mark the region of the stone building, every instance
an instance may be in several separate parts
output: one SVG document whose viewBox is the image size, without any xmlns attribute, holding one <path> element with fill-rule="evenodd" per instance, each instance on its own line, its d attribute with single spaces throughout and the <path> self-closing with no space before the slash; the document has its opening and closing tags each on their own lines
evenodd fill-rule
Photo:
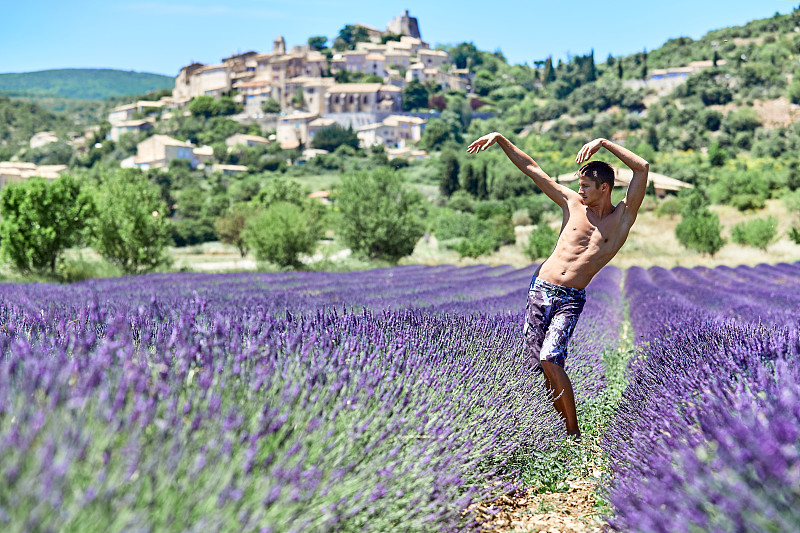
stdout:
<svg viewBox="0 0 800 533">
<path fill-rule="evenodd" d="M 338 113 L 371 113 L 401 111 L 402 90 L 398 87 L 376 83 L 356 83 L 354 84 L 336 84 L 329 88 L 326 95 L 325 114 Z"/>
<path fill-rule="evenodd" d="M 393 19 L 387 26 L 387 32 L 390 33 L 413 37 L 421 39 L 421 35 L 417 18 L 410 16 L 407 9 L 403 14 Z"/>
</svg>

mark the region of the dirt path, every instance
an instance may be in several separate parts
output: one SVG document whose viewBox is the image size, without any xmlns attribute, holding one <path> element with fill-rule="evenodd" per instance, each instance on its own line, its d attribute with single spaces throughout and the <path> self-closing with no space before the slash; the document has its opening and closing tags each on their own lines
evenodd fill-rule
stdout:
<svg viewBox="0 0 800 533">
<path fill-rule="evenodd" d="M 568 492 L 536 494 L 532 490 L 522 493 L 504 495 L 493 502 L 473 505 L 471 509 L 482 526 L 481 531 L 491 532 L 594 533 L 600 533 L 604 524 L 599 518 L 594 491 L 596 483 L 590 480 L 572 480 L 567 482 L 570 488 Z"/>
</svg>

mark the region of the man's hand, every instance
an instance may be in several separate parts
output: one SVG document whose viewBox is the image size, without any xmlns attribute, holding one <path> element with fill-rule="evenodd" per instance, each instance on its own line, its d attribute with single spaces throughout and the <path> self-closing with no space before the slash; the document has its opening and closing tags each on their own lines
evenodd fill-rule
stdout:
<svg viewBox="0 0 800 533">
<path fill-rule="evenodd" d="M 582 147 L 578 154 L 575 161 L 579 164 L 581 164 L 589 160 L 602 146 L 602 142 L 606 140 L 602 138 L 598 138 L 587 143 Z"/>
<path fill-rule="evenodd" d="M 486 149 L 497 142 L 502 136 L 498 132 L 493 132 L 482 137 L 473 142 L 467 149 L 467 152 L 473 154 Z"/>
</svg>

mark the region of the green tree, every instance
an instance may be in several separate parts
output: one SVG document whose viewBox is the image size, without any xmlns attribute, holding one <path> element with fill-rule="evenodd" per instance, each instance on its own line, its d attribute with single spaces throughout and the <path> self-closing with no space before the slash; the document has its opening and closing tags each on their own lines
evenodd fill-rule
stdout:
<svg viewBox="0 0 800 533">
<path fill-rule="evenodd" d="M 224 213 L 215 220 L 215 228 L 219 237 L 221 242 L 236 246 L 242 257 L 246 256 L 249 250 L 249 245 L 244 237 L 244 232 L 248 219 L 252 218 L 256 213 L 255 207 L 251 204 L 240 202 L 233 204 L 228 212 Z"/>
<path fill-rule="evenodd" d="M 709 210 L 707 201 L 700 192 L 695 190 L 683 197 L 684 203 L 682 211 L 682 219 L 675 229 L 676 238 L 684 247 L 713 255 L 724 245 L 725 241 L 721 236 L 721 231 L 718 215 Z"/>
<path fill-rule="evenodd" d="M 265 113 L 278 113 L 282 110 L 280 104 L 275 98 L 267 98 L 262 104 L 262 111 Z"/>
<path fill-rule="evenodd" d="M 383 259 L 393 262 L 413 252 L 416 243 L 423 234 L 424 228 L 418 213 L 421 208 L 423 199 L 420 193 L 405 187 L 401 176 L 387 168 L 380 168 L 371 173 L 362 172 L 343 177 L 338 200 L 340 215 L 340 230 L 343 240 L 353 251 L 370 257 Z"/>
<path fill-rule="evenodd" d="M 460 69 L 468 68 L 472 69 L 482 64 L 482 56 L 473 43 L 468 43 L 464 42 L 450 49 L 448 53 L 449 53 L 451 60 L 456 67 Z"/>
<path fill-rule="evenodd" d="M 324 36 L 313 36 L 308 39 L 308 44 L 311 49 L 319 51 L 325 48 L 328 40 L 328 38 Z"/>
<path fill-rule="evenodd" d="M 332 125 L 321 128 L 315 134 L 310 144 L 314 148 L 327 150 L 331 152 L 343 144 L 351 147 L 357 149 L 359 145 L 359 140 L 356 133 L 351 127 L 345 128 L 337 123 Z"/>
<path fill-rule="evenodd" d="M 414 79 L 404 87 L 402 93 L 402 109 L 405 111 L 410 111 L 416 109 L 428 108 L 429 94 L 427 89 L 418 79 Z"/>
<path fill-rule="evenodd" d="M 478 174 L 475 170 L 471 162 L 464 165 L 461 181 L 461 188 L 476 198 L 479 196 L 479 178 Z"/>
<path fill-rule="evenodd" d="M 253 249 L 258 260 L 272 262 L 284 267 L 296 267 L 300 266 L 299 254 L 312 254 L 316 245 L 317 233 L 314 223 L 309 213 L 297 205 L 286 202 L 276 202 L 265 209 L 255 216 L 247 220 L 243 233 L 243 238 Z"/>
<path fill-rule="evenodd" d="M 535 261 L 549 256 L 553 251 L 559 236 L 558 232 L 546 224 L 540 223 L 532 229 L 528 242 L 525 248 L 525 252 L 531 260 Z"/>
<path fill-rule="evenodd" d="M 0 193 L 0 252 L 18 270 L 24 272 L 43 272 L 47 270 L 54 274 L 57 259 L 64 250 L 79 243 L 84 229 L 94 214 L 94 204 L 90 194 L 68 175 L 49 183 L 40 178 L 34 178 L 4 187 Z"/>
<path fill-rule="evenodd" d="M 460 166 L 457 158 L 455 154 L 451 152 L 447 152 L 441 155 L 441 158 L 443 169 L 440 179 L 439 188 L 442 195 L 449 198 L 453 193 L 459 189 L 459 170 Z"/>
<path fill-rule="evenodd" d="M 217 115 L 232 115 L 238 113 L 242 110 L 243 106 L 235 102 L 232 97 L 228 96 L 223 96 L 215 102 L 215 111 Z"/>
<path fill-rule="evenodd" d="M 765 251 L 768 245 L 773 242 L 777 235 L 777 219 L 771 216 L 764 218 L 758 218 L 736 224 L 732 229 L 731 237 L 733 241 L 739 244 L 755 247 Z"/>
<path fill-rule="evenodd" d="M 95 193 L 97 212 L 91 227 L 92 237 L 91 242 L 94 249 L 111 263 L 117 265 L 126 273 L 130 274 L 152 270 L 160 265 L 169 263 L 169 258 L 165 252 L 170 238 L 170 222 L 166 216 L 167 210 L 157 186 L 149 182 L 144 174 L 137 170 L 124 169 L 106 178 Z"/>
<path fill-rule="evenodd" d="M 452 128 L 447 122 L 439 118 L 433 118 L 428 121 L 422 136 L 421 143 L 424 147 L 432 148 L 437 148 L 453 137 Z"/>
<path fill-rule="evenodd" d="M 293 107 L 298 108 L 303 108 L 305 105 L 305 101 L 303 89 L 299 86 L 295 91 L 291 101 Z"/>
<path fill-rule="evenodd" d="M 216 236 L 212 218 L 206 216 L 204 207 L 208 197 L 208 193 L 196 185 L 192 185 L 181 190 L 178 195 L 177 207 L 173 221 L 172 230 L 172 238 L 177 246 L 187 246 L 215 240 Z"/>
<path fill-rule="evenodd" d="M 720 167 L 724 165 L 726 160 L 728 156 L 726 151 L 719 146 L 719 143 L 715 142 L 709 146 L 708 151 L 708 156 L 709 162 L 712 166 L 716 167 Z"/>
<path fill-rule="evenodd" d="M 475 170 L 476 176 L 477 186 L 477 190 L 476 197 L 479 199 L 484 200 L 488 199 L 489 195 L 488 188 L 487 168 L 487 164 L 485 162 L 483 165 Z"/>
<path fill-rule="evenodd" d="M 788 164 L 786 179 L 786 184 L 790 191 L 795 191 L 800 189 L 800 165 L 796 159 Z"/>
<path fill-rule="evenodd" d="M 353 50 L 357 42 L 369 42 L 370 40 L 367 29 L 363 26 L 359 25 L 346 25 L 340 30 L 339 34 L 334 41 L 334 49 L 338 51 Z"/>
<path fill-rule="evenodd" d="M 218 114 L 218 110 L 216 101 L 214 97 L 210 95 L 203 95 L 193 98 L 189 104 L 189 110 L 192 115 L 208 118 Z"/>
<path fill-rule="evenodd" d="M 794 104 L 800 104 L 800 80 L 795 80 L 789 85 L 788 92 L 790 101 Z"/>
</svg>

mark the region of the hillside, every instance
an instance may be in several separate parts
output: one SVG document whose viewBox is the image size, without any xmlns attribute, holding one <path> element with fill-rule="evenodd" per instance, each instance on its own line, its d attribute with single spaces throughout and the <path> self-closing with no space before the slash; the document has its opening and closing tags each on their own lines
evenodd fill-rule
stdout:
<svg viewBox="0 0 800 533">
<path fill-rule="evenodd" d="M 157 74 L 107 69 L 58 69 L 24 73 L 10 73 L 0 74 L 0 92 L 14 97 L 49 97 L 88 100 L 104 100 L 114 97 L 143 94 L 155 90 L 173 88 L 175 78 Z"/>
</svg>

